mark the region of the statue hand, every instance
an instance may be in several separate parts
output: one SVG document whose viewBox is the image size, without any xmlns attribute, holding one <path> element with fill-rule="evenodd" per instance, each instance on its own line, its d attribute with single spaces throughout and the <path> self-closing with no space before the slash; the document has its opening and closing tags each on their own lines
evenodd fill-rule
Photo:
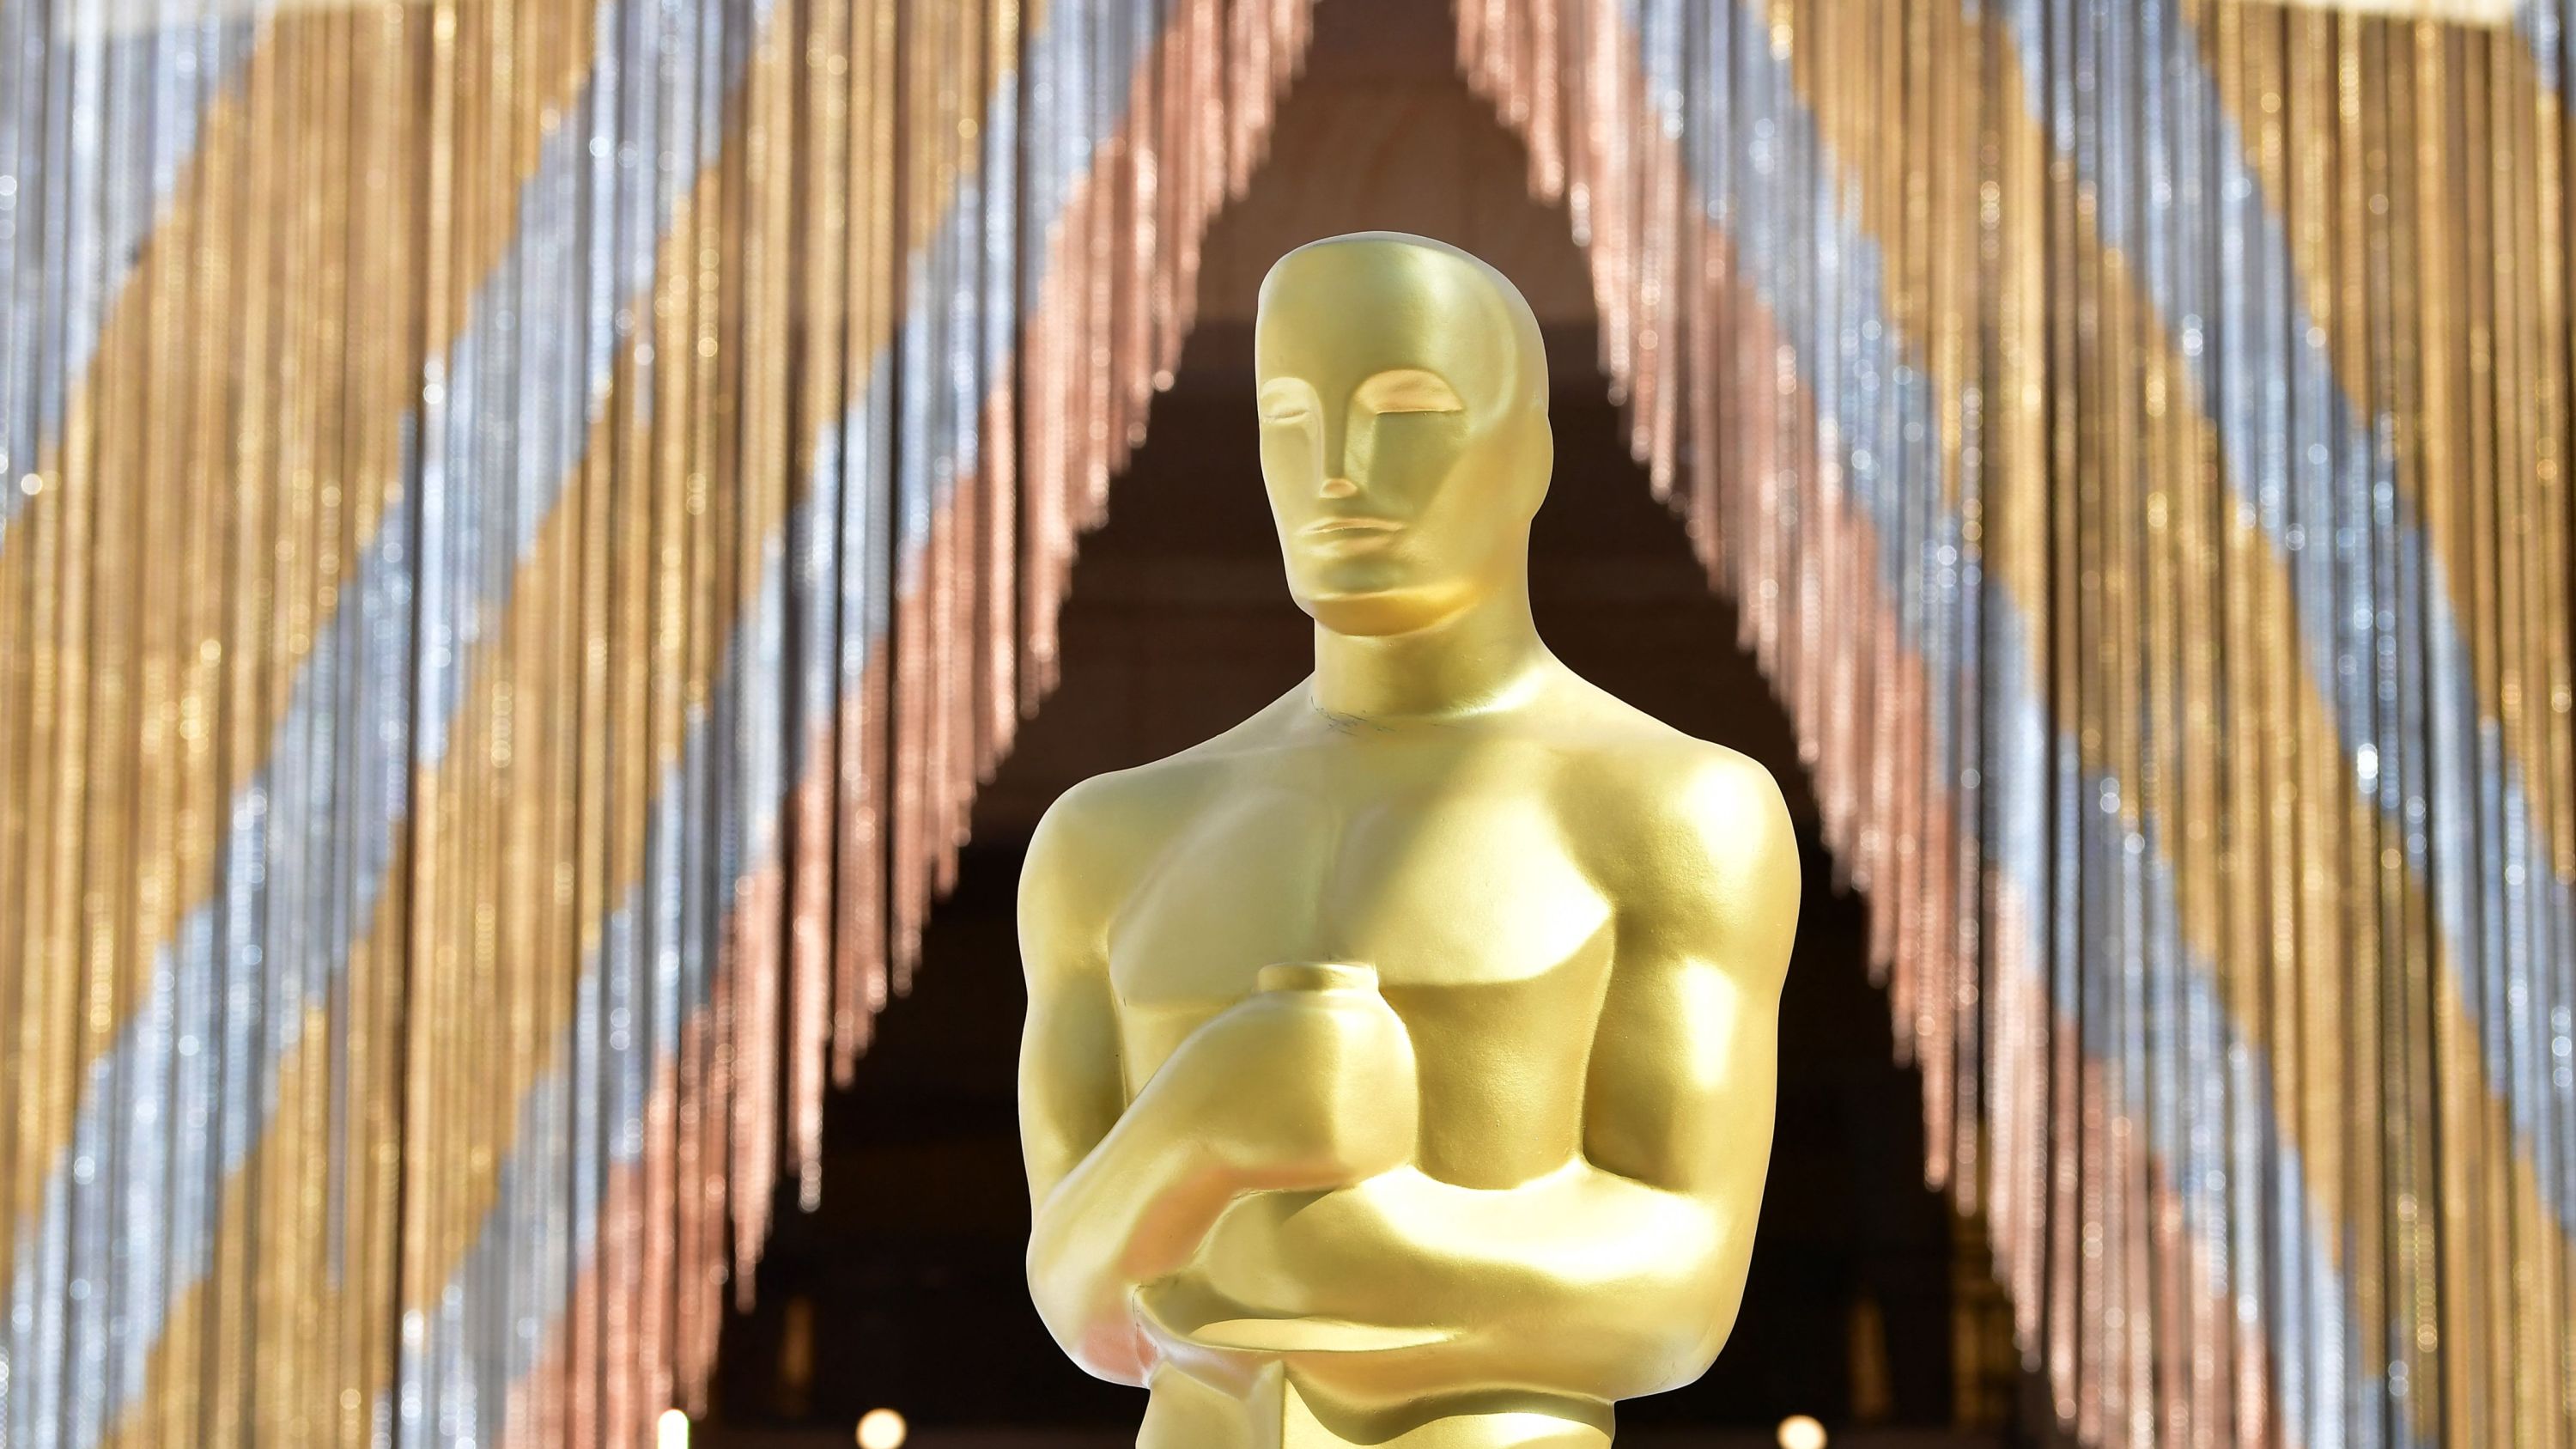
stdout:
<svg viewBox="0 0 2576 1449">
<path fill-rule="evenodd" d="M 1297 963 L 1264 968 L 1257 992 L 1199 1026 L 1174 1058 L 1190 1057 L 1205 1086 L 1202 1119 L 1243 1191 L 1328 1191 L 1366 1180 L 1412 1160 L 1417 1141 L 1418 1087 L 1410 1034 L 1376 989 L 1374 972 L 1365 967 Z"/>
</svg>

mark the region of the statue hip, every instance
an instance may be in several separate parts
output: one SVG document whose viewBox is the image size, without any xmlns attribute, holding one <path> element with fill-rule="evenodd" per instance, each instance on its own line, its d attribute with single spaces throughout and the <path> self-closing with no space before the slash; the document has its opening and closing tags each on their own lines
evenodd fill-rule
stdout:
<svg viewBox="0 0 2576 1449">
<path fill-rule="evenodd" d="M 1489 1396 L 1466 1396 L 1448 1413 L 1435 1406 L 1411 1425 L 1390 1425 L 1385 1415 L 1346 1415 L 1302 1385 L 1284 1364 L 1273 1362 L 1259 1369 L 1242 1392 L 1211 1384 L 1167 1363 L 1151 1378 L 1149 1403 L 1137 1441 L 1138 1449 L 1388 1449 L 1608 1449 L 1612 1439 L 1607 1406 L 1554 1401 L 1548 1406 L 1525 1402 L 1506 1407 L 1476 1402 Z"/>
</svg>

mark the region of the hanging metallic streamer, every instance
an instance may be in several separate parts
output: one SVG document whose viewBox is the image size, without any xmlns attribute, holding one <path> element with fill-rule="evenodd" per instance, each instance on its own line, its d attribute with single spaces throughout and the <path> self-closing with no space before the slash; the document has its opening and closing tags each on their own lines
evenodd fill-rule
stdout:
<svg viewBox="0 0 2576 1449">
<path fill-rule="evenodd" d="M 310 7 L 55 1 L 0 7 L 0 920 L 0 1195 L 0 1445 L 629 1443 L 706 1381 L 728 1282 L 747 1289 L 784 1148 L 813 1199 L 824 1081 L 848 1073 L 953 867 L 974 788 L 1055 676 L 1055 604 L 1186 332 L 1204 223 L 1245 182 L 1307 32 L 1307 0 L 440 1 Z M 2576 773 L 2570 762 L 2569 0 L 2528 0 L 2490 27 L 2203 0 L 1461 0 L 1461 65 L 1529 142 L 1532 190 L 1563 203 L 1593 259 L 1604 353 L 1639 452 L 1792 708 L 1841 868 L 1875 903 L 1872 952 L 1924 1091 L 1928 1175 L 1986 1217 L 2026 1358 L 2088 1441 L 2306 1446 L 2575 1443 Z"/>
<path fill-rule="evenodd" d="M 10 1108 L 1 1118 L 0 1445 L 644 1444 L 661 1409 L 702 1397 L 728 1282 L 747 1292 L 782 1164 L 816 1193 L 822 1095 L 910 971 L 930 897 L 951 878 L 973 791 L 1053 676 L 1055 597 L 1188 327 L 1201 230 L 1249 170 L 1305 40 L 1307 0 L 440 0 L 283 7 L 191 0 L 0 5 L 0 867 L 0 1027 Z"/>
<path fill-rule="evenodd" d="M 1607 369 L 1630 404 L 1634 442 L 1793 712 L 1839 865 L 1867 895 L 1902 1052 L 1923 1070 L 1928 1178 L 1987 1219 L 2025 1357 L 2086 1443 L 2304 1446 L 2576 1443 L 2576 1254 L 2576 774 L 2570 774 L 2570 510 L 2569 6 L 2530 0 L 2489 25 L 2204 0 L 1544 0 L 1513 8 L 1460 0 L 1463 66 L 1531 146 L 1533 191 L 1565 203 L 1593 262 Z"/>
</svg>

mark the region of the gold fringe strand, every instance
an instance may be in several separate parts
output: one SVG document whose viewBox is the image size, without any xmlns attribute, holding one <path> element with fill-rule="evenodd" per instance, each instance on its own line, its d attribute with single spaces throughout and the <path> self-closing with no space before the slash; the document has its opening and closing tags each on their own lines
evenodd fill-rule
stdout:
<svg viewBox="0 0 2576 1449">
<path fill-rule="evenodd" d="M 1459 1 L 1462 67 L 1530 146 L 1532 194 L 1564 201 L 1593 267 L 1605 362 L 1653 486 L 1675 509 L 1795 720 L 1840 870 L 1873 901 L 1871 944 L 1906 1058 L 1923 1072 L 1927 1178 L 1986 1220 L 2024 1359 L 2085 1443 L 2224 1445 L 2570 1444 L 2576 1105 L 2569 1069 L 2576 898 L 2570 710 L 2568 7 L 2536 0 L 2491 26 L 2211 0 L 1749 0 L 1711 5 Z"/>
<path fill-rule="evenodd" d="M 815 1200 L 826 1080 L 847 1081 L 878 1009 L 908 981 L 932 895 L 952 882 L 973 796 L 1054 676 L 1054 603 L 1187 333 L 1205 224 L 1248 179 L 1309 32 L 1309 0 L 859 0 L 854 4 L 361 3 L 249 16 L 182 0 L 128 16 L 42 4 L 0 8 L 0 860 L 0 1030 L 10 1091 L 0 1150 L 12 1232 L 0 1249 L 0 1445 L 643 1444 L 663 1407 L 702 1404 L 728 1284 L 747 1295 L 781 1167 Z"/>
</svg>

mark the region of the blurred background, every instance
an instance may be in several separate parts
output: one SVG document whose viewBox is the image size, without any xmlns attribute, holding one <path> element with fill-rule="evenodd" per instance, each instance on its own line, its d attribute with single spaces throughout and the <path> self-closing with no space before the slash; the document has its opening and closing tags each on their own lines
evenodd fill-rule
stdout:
<svg viewBox="0 0 2576 1449">
<path fill-rule="evenodd" d="M 1311 638 L 1283 589 L 1255 457 L 1248 337 L 1259 278 L 1291 246 L 1352 229 L 1407 229 L 1466 246 L 1518 282 L 1548 335 L 1558 473 L 1532 542 L 1540 630 L 1575 670 L 1683 730 L 1751 753 L 1784 785 L 1808 874 L 1783 1014 L 1779 1124 L 1743 1316 L 1702 1383 L 1620 1408 L 1623 1446 L 2576 1447 L 2576 847 L 2571 0 L 122 0 L 0 0 L 0 1201 L 0 1448 L 1071 1449 L 1131 1442 L 1143 1397 L 1074 1370 L 1030 1310 L 1012 1078 L 1023 1003 L 1012 892 L 1033 823 L 1070 784 L 1207 738 L 1302 678 Z"/>
<path fill-rule="evenodd" d="M 1895 1064 L 1885 1011 L 1867 969 L 1865 904 L 1835 881 L 1791 728 L 1671 513 L 1653 500 L 1602 375 L 1586 269 L 1561 214 L 1527 198 L 1527 153 L 1455 72 L 1450 18 L 1434 5 L 1320 6 L 1305 76 L 1280 105 L 1268 160 L 1208 235 L 1196 326 L 1102 529 L 1083 542 L 1061 623 L 1063 680 L 978 797 L 954 892 L 932 912 L 914 992 L 890 1005 L 852 1084 L 826 1105 L 821 1208 L 801 1215 L 785 1185 L 752 1313 L 727 1320 L 703 1444 L 839 1447 L 870 1408 L 896 1408 L 917 1445 L 1023 1449 L 1130 1444 L 1144 1395 L 1089 1379 L 1060 1355 L 1029 1304 L 1022 1263 L 1030 1217 L 1017 1137 L 1014 1074 L 1024 1002 L 1012 913 L 1020 861 L 1042 810 L 1082 777 L 1159 758 L 1216 734 L 1268 704 L 1312 668 L 1312 625 L 1287 598 L 1256 452 L 1250 336 L 1258 280 L 1278 254 L 1313 238 L 1373 227 L 1451 238 L 1505 269 L 1539 310 L 1551 353 L 1557 476 L 1533 537 L 1533 605 L 1548 643 L 1578 673 L 1682 730 L 1753 754 L 1782 781 L 1806 844 L 1807 896 L 1782 1016 L 1780 1121 L 1744 1315 L 1715 1369 L 1691 1390 L 1621 1406 L 1622 1445 L 1772 1446 L 1783 1419 L 1814 1415 L 1842 1445 L 1990 1446 L 2046 1444 L 2020 1412 L 2026 1388 L 1981 1222 L 1953 1212 L 1921 1179 L 1920 1081 Z"/>
</svg>

